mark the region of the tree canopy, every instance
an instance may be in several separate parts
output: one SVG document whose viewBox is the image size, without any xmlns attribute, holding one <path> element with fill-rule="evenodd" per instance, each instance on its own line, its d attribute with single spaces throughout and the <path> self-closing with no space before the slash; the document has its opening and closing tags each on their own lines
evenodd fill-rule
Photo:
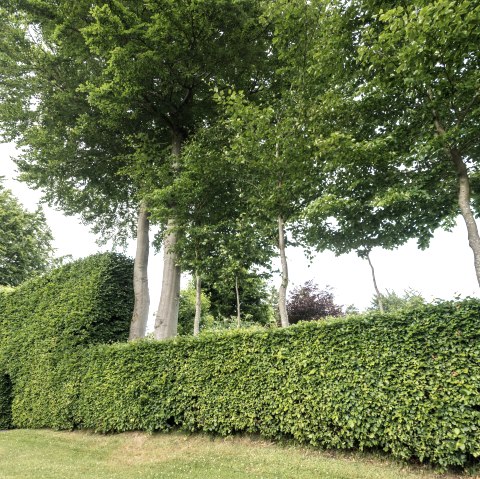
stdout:
<svg viewBox="0 0 480 479">
<path fill-rule="evenodd" d="M 90 2 L 76 2 L 74 9 L 66 2 L 39 2 L 29 1 L 8 1 L 0 13 L 3 32 L 1 46 L 2 63 L 0 89 L 0 121 L 2 137 L 7 140 L 15 141 L 21 152 L 17 165 L 23 180 L 44 194 L 44 199 L 51 205 L 61 209 L 67 214 L 77 214 L 104 238 L 113 238 L 120 243 L 131 234 L 136 216 L 135 192 L 139 189 L 122 173 L 133 150 L 127 138 L 133 127 L 125 122 L 119 122 L 110 128 L 98 109 L 88 99 L 86 93 L 81 91 L 81 86 L 93 78 L 97 78 L 101 67 L 101 61 L 89 52 L 80 30 L 87 24 Z"/>
<path fill-rule="evenodd" d="M 413 238 L 425 249 L 437 227 L 450 228 L 459 213 L 464 218 L 480 285 L 480 239 L 475 218 L 479 212 L 480 40 L 480 6 L 477 0 L 419 0 L 409 4 L 371 0 L 280 0 L 275 2 L 211 0 L 199 2 L 156 0 L 78 1 L 73 7 L 67 0 L 9 0 L 1 8 L 0 126 L 4 138 L 15 140 L 24 150 L 19 166 L 25 180 L 45 191 L 48 200 L 69 212 L 77 212 L 104 232 L 124 230 L 141 212 L 143 244 L 148 246 L 148 221 L 160 223 L 164 258 L 162 294 L 157 314 L 155 337 L 162 339 L 176 334 L 181 269 L 196 275 L 197 298 L 201 298 L 201 282 L 231 292 L 234 284 L 238 316 L 242 301 L 239 293 L 254 272 L 268 273 L 276 248 L 281 259 L 282 280 L 279 297 L 282 325 L 289 325 L 285 304 L 288 276 L 285 246 L 293 243 L 339 254 L 354 251 L 366 259 L 374 247 L 393 249 Z"/>
</svg>

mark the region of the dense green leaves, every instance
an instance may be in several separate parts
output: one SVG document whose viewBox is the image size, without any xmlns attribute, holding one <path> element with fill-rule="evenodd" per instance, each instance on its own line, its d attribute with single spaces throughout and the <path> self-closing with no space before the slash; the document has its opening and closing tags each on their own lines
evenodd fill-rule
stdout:
<svg viewBox="0 0 480 479">
<path fill-rule="evenodd" d="M 77 2 L 72 10 L 65 0 L 10 0 L 2 14 L 0 121 L 5 135 L 28 147 L 20 164 L 26 179 L 49 191 L 50 199 L 70 211 L 85 211 L 84 218 L 115 218 L 129 212 L 138 192 L 149 194 L 153 219 L 170 224 L 178 238 L 174 261 L 202 276 L 210 274 L 225 286 L 246 282 L 250 269 L 270 261 L 275 222 L 305 219 L 307 240 L 318 248 L 367 253 L 375 246 L 392 248 L 415 236 L 426 247 L 435 227 L 449 225 L 458 210 L 455 201 L 458 176 L 462 214 L 477 206 L 479 101 L 479 6 L 477 1 L 424 0 L 406 6 L 380 1 L 317 1 L 240 2 L 218 1 L 192 2 L 153 1 Z M 10 377 L 13 382 L 12 421 L 17 426 L 82 427 L 106 431 L 187 429 L 223 434 L 244 431 L 326 447 L 382 448 L 398 457 L 461 466 L 480 454 L 478 301 L 448 303 L 384 315 L 375 314 L 270 332 L 240 332 L 174 340 L 164 343 L 142 342 L 126 345 L 83 347 L 125 337 L 131 294 L 126 278 L 128 267 L 117 258 L 97 257 L 89 269 L 77 264 L 0 295 L 0 423 L 10 425 Z M 108 270 L 103 261 L 113 261 L 117 282 L 102 279 Z"/>
<path fill-rule="evenodd" d="M 91 55 L 80 31 L 88 21 L 91 2 L 78 1 L 73 8 L 70 2 L 37 2 L 33 0 L 13 0 L 0 10 L 3 34 L 0 45 L 1 65 L 0 100 L 0 128 L 2 138 L 14 141 L 22 150 L 17 162 L 22 179 L 31 186 L 42 191 L 48 203 L 60 208 L 67 214 L 78 214 L 97 231 L 118 241 L 130 235 L 136 212 L 138 184 L 133 184 L 123 171 L 130 163 L 133 149 L 129 139 L 134 127 L 132 122 L 118 122 L 113 127 L 101 115 L 100 110 L 89 102 L 86 93 L 80 90 L 83 84 L 99 77 L 102 65 L 101 60 Z"/>
<path fill-rule="evenodd" d="M 214 270 L 232 282 L 254 266 L 269 263 L 276 242 L 274 232 L 279 221 L 287 224 L 287 244 L 294 240 L 341 254 L 353 250 L 365 255 L 375 247 L 394 248 L 413 237 L 425 248 L 437 227 L 449 227 L 460 210 L 464 214 L 477 255 L 477 269 L 480 276 L 480 243 L 471 209 L 476 210 L 478 201 L 479 53 L 479 1 L 422 0 L 406 6 L 387 1 L 283 0 L 272 2 L 210 0 L 202 2 L 147 1 L 76 2 L 74 9 L 67 0 L 9 0 L 0 13 L 4 37 L 1 42 L 0 123 L 5 136 L 26 147 L 20 166 L 26 180 L 47 191 L 47 199 L 69 212 L 81 212 L 84 218 L 104 230 L 130 223 L 137 201 L 148 194 L 153 221 L 175 225 L 178 238 L 175 263 L 204 277 L 207 270 Z M 208 259 L 222 257 L 223 272 Z M 457 206 L 457 188 L 464 192 L 462 207 Z"/>
<path fill-rule="evenodd" d="M 178 335 L 192 335 L 194 331 L 194 321 L 196 305 L 196 290 L 194 282 L 192 280 L 186 288 L 180 291 L 179 306 L 178 331 Z M 210 313 L 210 300 L 203 292 L 201 295 L 201 309 L 200 328 L 202 329 L 212 325 L 213 317 Z"/>
<path fill-rule="evenodd" d="M 241 317 L 242 325 L 248 325 L 257 324 L 266 325 L 274 323 L 274 312 L 269 297 L 266 278 L 254 273 L 245 273 L 239 282 L 239 293 L 241 304 Z M 210 310 L 217 324 L 233 325 L 232 320 L 237 313 L 236 297 L 235 290 L 235 284 L 230 281 L 226 278 L 219 277 L 217 278 L 211 277 L 210 281 L 207 280 L 204 284 L 204 290 L 208 295 L 210 299 Z"/>
<path fill-rule="evenodd" d="M 373 177 L 375 196 L 365 196 L 355 206 L 357 220 L 346 220 L 345 241 L 357 228 L 361 239 L 369 229 L 365 246 L 375 246 L 375 240 L 388 247 L 397 238 L 400 243 L 411 237 L 417 237 L 421 247 L 427 246 L 433 230 L 439 226 L 450 227 L 453 218 L 460 212 L 465 220 L 479 278 L 479 239 L 472 211 L 476 212 L 479 143 L 478 138 L 479 110 L 478 84 L 480 77 L 478 22 L 480 7 L 477 1 L 456 1 L 437 0 L 414 2 L 408 5 L 398 5 L 392 2 L 359 1 L 352 4 L 357 13 L 357 23 L 352 32 L 357 52 L 358 85 L 349 95 L 350 106 L 357 111 L 359 125 L 349 129 L 353 139 L 351 152 L 358 152 L 370 169 L 380 167 Z M 353 197 L 362 192 L 362 188 L 356 188 Z"/>
<path fill-rule="evenodd" d="M 420 307 L 426 303 L 426 302 L 422 295 L 416 290 L 409 288 L 403 292 L 403 295 L 398 295 L 395 291 L 389 290 L 381 294 L 382 309 L 386 312 L 392 312 L 407 308 L 411 309 Z M 371 301 L 370 310 L 379 310 L 378 298 L 375 294 Z"/>
<path fill-rule="evenodd" d="M 13 384 L 14 401 L 13 406 L 14 412 L 28 422 L 48 403 L 56 412 L 52 416 L 57 427 L 64 423 L 58 418 L 68 414 L 67 404 L 55 401 L 48 390 L 56 385 L 66 385 L 70 372 L 66 370 L 67 376 L 62 375 L 75 349 L 89 344 L 110 342 L 127 339 L 130 319 L 133 306 L 132 275 L 132 261 L 115 254 L 100 254 L 68 264 L 43 276 L 30 280 L 13 290 L 0 293 L 0 376 L 7 374 Z M 3 392 L 1 400 L 0 415 L 5 414 L 4 403 L 7 393 Z M 8 384 L 2 379 L 0 388 L 5 391 Z"/>
<path fill-rule="evenodd" d="M 45 344 L 54 340 L 55 344 L 68 349 L 73 346 L 95 342 L 106 342 L 122 339 L 129 321 L 124 324 L 132 304 L 131 291 L 131 260 L 116 254 L 105 253 L 96 255 L 70 263 L 40 277 L 32 279 L 12 291 L 3 293 L 0 297 L 2 302 L 1 314 L 2 330 L 14 335 L 16 346 L 10 342 L 1 344 L 2 349 L 9 347 L 13 352 L 18 345 L 17 355 L 28 351 L 28 343 Z"/>
<path fill-rule="evenodd" d="M 248 212 L 247 203 L 251 189 L 245 166 L 235 161 L 227 152 L 231 137 L 230 133 L 220 121 L 215 124 L 200 130 L 193 139 L 184 145 L 179 170 L 171 186 L 154 192 L 149 197 L 153 218 L 161 220 L 173 213 L 176 219 L 178 261 L 186 271 L 197 272 L 208 282 L 224 281 L 232 290 L 235 280 L 235 275 L 242 277 L 248 276 L 249 270 L 261 267 L 268 268 L 272 254 L 271 239 Z"/>
<path fill-rule="evenodd" d="M 249 86 L 261 77 L 257 67 L 260 59 L 266 55 L 265 34 L 258 26 L 255 20 L 260 12 L 257 2 L 206 1 L 202 2 L 176 2 L 166 1 L 146 2 L 140 6 L 137 2 L 127 1 L 95 5 L 91 11 L 93 22 L 82 30 L 91 51 L 106 60 L 101 83 L 94 81 L 86 84 L 92 102 L 98 105 L 112 120 L 126 116 L 141 117 L 145 134 L 149 130 L 157 134 L 157 143 L 164 128 L 175 130 L 184 136 L 212 114 L 213 104 L 210 83 L 225 85 L 230 83 Z M 243 48 L 248 40 L 249 48 Z"/>
<path fill-rule="evenodd" d="M 34 427 L 86 428 L 104 432 L 136 430 L 165 431 L 175 428 L 226 435 L 238 432 L 257 433 L 270 438 L 292 438 L 299 442 L 329 448 L 381 448 L 403 459 L 416 458 L 445 466 L 462 466 L 480 455 L 480 414 L 479 410 L 480 356 L 478 326 L 480 303 L 474 300 L 423 307 L 394 314 L 374 314 L 297 325 L 285 330 L 265 331 L 233 331 L 161 342 L 143 342 L 96 346 L 63 355 L 56 353 L 54 364 L 39 358 L 33 375 L 15 393 L 13 419 L 15 425 Z"/>
</svg>

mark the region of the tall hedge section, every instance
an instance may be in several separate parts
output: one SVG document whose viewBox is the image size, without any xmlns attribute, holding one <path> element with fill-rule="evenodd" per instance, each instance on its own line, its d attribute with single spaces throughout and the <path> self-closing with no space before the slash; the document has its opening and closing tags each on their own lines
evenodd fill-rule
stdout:
<svg viewBox="0 0 480 479">
<path fill-rule="evenodd" d="M 94 344 L 127 340 L 133 306 L 132 261 L 119 254 L 107 253 L 96 255 L 70 263 L 43 276 L 32 279 L 10 292 L 1 292 L 0 297 L 0 427 L 7 428 L 14 424 L 60 427 L 65 423 L 63 417 L 69 417 L 69 407 L 75 393 L 72 385 L 72 397 L 68 403 L 59 403 L 52 392 L 60 386 L 65 389 L 68 379 L 63 373 L 71 358 L 81 348 Z"/>
</svg>

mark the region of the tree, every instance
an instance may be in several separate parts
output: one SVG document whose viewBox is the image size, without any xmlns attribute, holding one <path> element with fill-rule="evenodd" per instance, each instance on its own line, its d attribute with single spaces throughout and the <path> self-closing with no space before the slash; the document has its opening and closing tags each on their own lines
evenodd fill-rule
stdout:
<svg viewBox="0 0 480 479">
<path fill-rule="evenodd" d="M 439 226 L 450 227 L 453 210 L 452 206 L 451 181 L 441 181 L 438 172 L 427 176 L 424 169 L 411 168 L 399 163 L 398 151 L 404 140 L 383 134 L 383 121 L 388 122 L 396 110 L 391 107 L 399 104 L 390 96 L 378 95 L 378 89 L 374 85 L 368 96 L 364 90 L 373 76 L 366 63 L 364 68 L 359 67 L 358 46 L 367 28 L 376 31 L 375 11 L 386 6 L 389 2 L 351 2 L 296 1 L 290 2 L 275 2 L 282 17 L 280 36 L 277 45 L 283 56 L 301 58 L 304 67 L 292 72 L 292 81 L 303 97 L 302 108 L 296 116 L 306 116 L 306 135 L 317 169 L 317 195 L 303 211 L 303 235 L 308 244 L 320 251 L 330 249 L 339 255 L 354 250 L 360 256 L 368 259 L 372 249 L 379 246 L 392 249 L 415 237 L 422 248 L 427 247 L 434 230 Z M 297 30 L 306 26 L 309 33 L 308 37 L 303 37 Z M 381 57 L 386 61 L 392 57 L 388 56 Z"/>
<path fill-rule="evenodd" d="M 289 229 L 291 236 L 287 239 L 287 227 L 294 223 L 303 207 L 310 201 L 313 190 L 318 187 L 318 179 L 315 166 L 309 153 L 305 136 L 306 127 L 297 102 L 301 100 L 290 90 L 276 86 L 270 91 L 263 92 L 255 101 L 247 101 L 241 92 L 234 92 L 221 99 L 226 111 L 225 125 L 230 133 L 227 156 L 241 171 L 244 184 L 243 197 L 245 215 L 255 226 L 257 233 L 263 236 L 273 247 L 277 248 L 281 263 L 282 280 L 279 289 L 279 308 L 282 328 L 289 324 L 286 308 L 286 295 L 288 283 L 288 268 L 286 254 L 287 243 L 295 244 L 295 230 Z"/>
<path fill-rule="evenodd" d="M 272 79 L 253 101 L 245 101 L 240 91 L 230 95 L 225 103 L 233 139 L 230 145 L 233 154 L 250 177 L 250 184 L 254 185 L 247 200 L 249 204 L 249 214 L 260 227 L 277 230 L 274 243 L 278 250 L 281 266 L 281 281 L 278 291 L 278 308 L 282 326 L 286 327 L 289 323 L 286 305 L 287 290 L 289 281 L 286 251 L 287 245 L 305 245 L 304 237 L 299 234 L 297 226 L 303 209 L 314 198 L 318 197 L 324 186 L 325 176 L 321 174 L 320 163 L 312 154 L 314 138 L 310 134 L 311 125 L 309 111 L 314 95 L 309 95 L 311 85 L 306 80 L 313 65 L 308 57 L 310 44 L 327 23 L 324 19 L 330 17 L 325 2 L 313 2 L 282 0 L 276 2 L 267 2 L 263 22 L 269 25 L 272 31 L 272 45 L 270 53 L 272 60 Z M 323 86 L 324 80 L 317 82 Z"/>
<path fill-rule="evenodd" d="M 232 83 L 249 87 L 261 77 L 258 67 L 267 56 L 266 41 L 269 35 L 253 21 L 259 12 L 257 2 L 232 2 L 173 3 L 168 1 L 142 4 L 126 0 L 112 3 L 80 1 L 72 9 L 70 2 L 49 0 L 40 3 L 34 0 L 13 0 L 7 4 L 34 17 L 26 32 L 35 31 L 40 24 L 41 37 L 40 46 L 47 45 L 46 52 L 59 61 L 52 62 L 62 74 L 64 65 L 71 65 L 74 81 L 80 76 L 80 80 L 64 94 L 64 85 L 53 82 L 48 77 L 42 81 L 57 95 L 51 95 L 54 101 L 80 98 L 85 99 L 86 113 L 81 118 L 95 131 L 97 124 L 87 120 L 92 117 L 98 120 L 98 136 L 108 138 L 113 131 L 120 140 L 121 154 L 112 156 L 120 161 L 105 175 L 96 175 L 100 179 L 114 179 L 118 174 L 135 181 L 126 183 L 128 198 L 132 198 L 132 189 L 136 190 L 138 202 L 133 206 L 142 216 L 142 191 L 152 186 L 151 177 L 145 186 L 145 174 L 137 165 L 147 152 L 156 156 L 150 158 L 149 171 L 155 170 L 156 189 L 166 186 L 176 174 L 182 142 L 194 132 L 195 128 L 215 115 L 216 108 L 211 98 L 211 84 L 222 85 Z M 161 299 L 157 319 L 157 337 L 163 337 L 175 334 L 178 303 L 179 273 L 173 247 L 176 242 L 174 231 L 175 220 L 171 215 L 163 219 L 168 228 L 164 240 L 165 265 Z M 96 144 L 81 137 L 77 144 L 83 145 L 82 152 L 99 151 Z M 68 136 L 73 126 L 62 121 L 63 115 L 54 118 Z M 23 96 L 14 106 L 30 105 L 27 96 Z M 57 188 L 52 196 L 57 200 L 66 194 Z M 37 78 L 36 73 L 24 75 L 24 79 Z M 58 57 L 56 53 L 70 49 L 67 55 Z M 77 117 L 75 113 L 64 112 L 66 118 Z M 64 136 L 60 135 L 59 147 L 65 146 Z M 28 107 L 22 119 L 29 123 Z M 139 219 L 138 225 L 148 224 L 144 217 Z M 78 132 L 79 122 L 75 121 L 73 131 Z M 92 211 L 98 214 L 98 205 Z M 39 71 L 50 72 L 47 67 Z M 243 48 L 248 41 L 249 49 Z"/>
<path fill-rule="evenodd" d="M 287 307 L 290 322 L 294 324 L 300 321 L 308 321 L 321 319 L 327 317 L 343 316 L 342 307 L 335 304 L 333 294 L 329 288 L 322 290 L 310 280 L 303 285 L 293 289 L 288 300 Z"/>
<path fill-rule="evenodd" d="M 93 54 L 103 60 L 103 68 L 99 78 L 86 84 L 90 101 L 114 122 L 125 117 L 137 118 L 141 121 L 143 138 L 148 142 L 164 149 L 170 144 L 170 154 L 163 157 L 166 175 L 162 175 L 157 188 L 163 188 L 178 175 L 182 148 L 185 141 L 201 125 L 208 124 L 217 112 L 211 93 L 212 86 L 234 84 L 248 91 L 252 86 L 262 80 L 262 65 L 268 57 L 268 33 L 254 22 L 259 12 L 259 3 L 254 1 L 236 2 L 225 1 L 183 2 L 160 1 L 141 3 L 125 0 L 96 6 L 91 11 L 93 22 L 83 32 Z M 162 219 L 166 227 L 164 238 L 164 269 L 160 302 L 155 323 L 155 336 L 160 339 L 175 335 L 177 326 L 180 269 L 175 252 L 176 239 L 176 221 L 173 213 Z"/>
<path fill-rule="evenodd" d="M 259 268 L 268 272 L 272 255 L 271 241 L 248 214 L 246 204 L 249 188 L 247 175 L 241 165 L 228 154 L 230 133 L 220 119 L 214 124 L 200 130 L 184 144 L 180 167 L 175 179 L 170 186 L 154 192 L 149 198 L 153 215 L 161 218 L 173 213 L 176 219 L 177 240 L 175 250 L 179 265 L 195 277 L 197 288 L 197 296 L 201 294 L 202 282 L 210 289 L 215 283 L 228 297 L 235 289 L 237 323 L 242 321 L 243 313 L 248 313 L 249 308 L 241 293 L 247 289 L 246 284 Z M 201 314 L 197 310 L 197 318 Z"/>
<path fill-rule="evenodd" d="M 377 303 L 378 308 L 382 313 L 385 311 L 384 306 L 383 296 L 380 291 L 377 282 L 376 277 L 375 270 L 370 257 L 370 251 L 363 250 L 356 253 L 361 257 L 367 260 L 368 263 L 371 270 L 372 278 L 375 291 L 376 305 Z"/>
<path fill-rule="evenodd" d="M 53 238 L 43 213 L 39 207 L 35 212 L 27 212 L 10 191 L 0 185 L 0 222 L 2 226 L 0 230 L 0 286 L 16 286 L 32 276 L 48 270 L 52 258 L 53 250 L 51 243 Z"/>
<path fill-rule="evenodd" d="M 213 322 L 213 318 L 210 313 L 210 300 L 204 293 L 200 295 L 201 306 L 200 313 L 200 317 L 197 317 L 198 306 L 197 304 L 198 300 L 197 295 L 198 288 L 196 288 L 195 282 L 191 281 L 186 288 L 181 290 L 180 295 L 179 309 L 178 332 L 179 335 L 198 335 L 201 329 L 208 328 Z"/>
<path fill-rule="evenodd" d="M 477 138 L 480 121 L 480 97 L 478 89 L 480 78 L 480 33 L 478 26 L 480 19 L 480 9 L 477 1 L 458 1 L 436 0 L 415 2 L 409 5 L 394 5 L 388 2 L 358 2 L 358 11 L 373 14 L 375 22 L 365 22 L 358 34 L 358 47 L 360 63 L 365 72 L 365 81 L 357 93 L 357 104 L 369 106 L 386 113 L 375 116 L 375 133 L 369 143 L 382 142 L 391 144 L 393 156 L 391 163 L 397 170 L 396 177 L 400 185 L 404 175 L 413 174 L 416 180 L 403 192 L 404 196 L 415 190 L 430 191 L 448 206 L 438 210 L 439 219 L 449 224 L 451 217 L 460 213 L 465 222 L 478 280 L 480 285 L 480 240 L 474 214 L 478 209 L 478 188 L 480 143 Z M 412 210 L 416 211 L 421 205 L 417 202 Z"/>
<path fill-rule="evenodd" d="M 277 52 L 275 38 L 269 46 L 269 63 L 271 67 L 269 79 L 252 95 L 240 89 L 237 81 L 227 91 L 216 87 L 218 107 L 225 112 L 215 124 L 207 123 L 200 135 L 196 135 L 193 142 L 184 142 L 182 156 L 195 154 L 199 158 L 208 158 L 207 172 L 198 174 L 199 169 L 193 162 L 182 159 L 173 185 L 172 212 L 177 208 L 177 222 L 186 221 L 183 225 L 178 224 L 177 229 L 183 229 L 187 223 L 188 233 L 176 239 L 176 248 L 182 249 L 184 259 L 188 256 L 199 282 L 201 270 L 205 270 L 205 258 L 214 256 L 208 238 L 213 236 L 213 222 L 220 221 L 213 205 L 220 202 L 219 211 L 226 213 L 220 223 L 224 229 L 229 217 L 231 224 L 228 231 L 235 231 L 239 241 L 221 239 L 224 245 L 223 270 L 230 269 L 230 274 L 237 283 L 240 276 L 249 269 L 244 253 L 239 261 L 238 254 L 251 249 L 245 247 L 246 243 L 270 244 L 277 247 L 282 261 L 282 282 L 280 288 L 280 300 L 283 326 L 288 325 L 285 303 L 288 280 L 287 264 L 285 252 L 287 223 L 293 222 L 301 207 L 307 200 L 308 191 L 306 186 L 315 175 L 313 164 L 304 146 L 305 125 L 297 107 L 293 106 L 301 99 L 292 87 L 291 79 Z M 259 19 L 266 30 L 275 32 L 277 18 L 266 8 L 266 14 Z M 187 237 L 189 241 L 190 254 L 177 242 L 184 241 Z M 242 205 L 232 208 L 232 199 L 236 193 Z M 243 232 L 246 228 L 249 232 L 253 241 L 247 241 Z M 185 202 L 186 197 L 195 195 L 194 191 L 202 191 L 194 198 Z M 230 187 L 223 189 L 219 186 L 226 181 Z M 294 70 L 299 64 L 298 60 L 295 66 L 288 65 L 289 70 Z M 221 177 L 222 183 L 217 183 L 212 179 Z M 220 132 L 223 143 L 219 143 L 217 136 Z M 209 167 L 213 158 L 215 167 Z M 198 170 L 189 173 L 189 167 Z M 191 177 L 196 173 L 196 181 Z M 241 303 L 237 297 L 237 307 Z"/>
<path fill-rule="evenodd" d="M 126 166 L 125 157 L 133 152 L 127 140 L 128 133 L 125 122 L 109 129 L 99 110 L 92 105 L 81 90 L 82 84 L 98 76 L 102 63 L 91 55 L 80 32 L 86 23 L 91 2 L 78 1 L 73 9 L 68 2 L 37 2 L 33 0 L 13 0 L 6 3 L 9 10 L 1 9 L 0 16 L 4 33 L 1 45 L 2 56 L 0 117 L 2 136 L 5 140 L 15 141 L 22 151 L 18 164 L 21 178 L 34 187 L 42 189 L 48 203 L 64 210 L 66 214 L 81 214 L 83 220 L 93 225 L 96 232 L 121 238 L 128 236 L 136 211 L 135 201 L 130 201 L 136 189 L 120 172 Z"/>
<path fill-rule="evenodd" d="M 3 137 L 16 143 L 23 153 L 17 163 L 23 180 L 36 189 L 41 189 L 47 202 L 69 214 L 79 214 L 84 222 L 92 226 L 93 231 L 101 234 L 104 241 L 109 238 L 121 244 L 131 235 L 137 235 L 137 249 L 134 272 L 135 301 L 130 334 L 130 340 L 145 334 L 149 303 L 147 271 L 149 241 L 148 236 L 148 213 L 141 199 L 141 182 L 133 183 L 125 171 L 132 160 L 133 148 L 128 138 L 139 124 L 131 121 L 119 121 L 116 125 L 109 124 L 99 110 L 90 103 L 81 85 L 96 78 L 101 70 L 101 61 L 91 55 L 80 30 L 88 23 L 91 2 L 77 2 L 73 8 L 68 2 L 11 1 L 0 11 L 3 35 L 1 45 L 3 64 L 0 86 L 0 121 Z"/>
</svg>

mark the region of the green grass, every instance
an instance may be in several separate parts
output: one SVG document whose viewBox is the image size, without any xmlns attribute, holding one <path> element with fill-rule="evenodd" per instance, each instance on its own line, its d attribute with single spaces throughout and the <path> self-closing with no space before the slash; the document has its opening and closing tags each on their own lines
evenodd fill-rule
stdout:
<svg viewBox="0 0 480 479">
<path fill-rule="evenodd" d="M 248 438 L 211 438 L 200 435 L 189 436 L 178 433 L 149 435 L 144 433 L 127 433 L 116 435 L 99 435 L 83 432 L 58 432 L 47 430 L 14 430 L 0 432 L 0 479 L 90 479 L 162 478 L 183 479 L 374 479 L 452 478 L 461 476 L 447 475 L 441 476 L 424 467 L 405 466 L 379 456 L 356 453 L 328 453 L 300 447 L 275 445 L 269 442 Z"/>
</svg>

